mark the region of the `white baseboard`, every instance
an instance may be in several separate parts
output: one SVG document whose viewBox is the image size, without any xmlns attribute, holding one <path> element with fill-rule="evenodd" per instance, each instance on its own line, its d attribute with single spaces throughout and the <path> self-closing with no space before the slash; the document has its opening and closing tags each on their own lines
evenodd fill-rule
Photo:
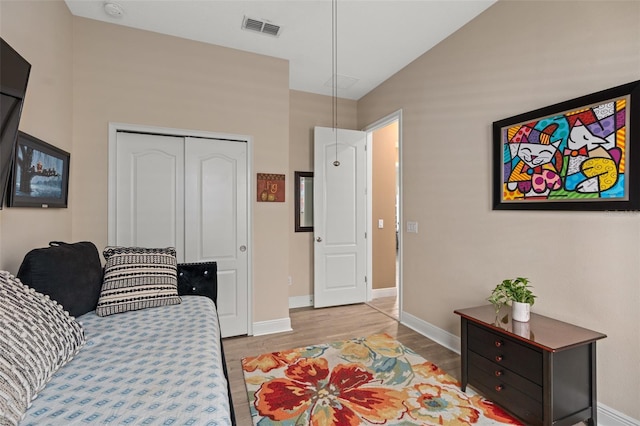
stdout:
<svg viewBox="0 0 640 426">
<path fill-rule="evenodd" d="M 289 309 L 299 308 L 304 307 L 308 307 L 313 306 L 313 295 L 306 295 L 304 296 L 295 296 L 289 297 Z"/>
<path fill-rule="evenodd" d="M 401 312 L 401 323 L 426 337 L 459 354 L 461 351 L 460 337 L 456 336 L 406 312 Z M 598 426 L 640 426 L 640 420 L 634 419 L 626 415 L 603 404 L 598 403 Z"/>
<path fill-rule="evenodd" d="M 390 287 L 388 288 L 374 289 L 373 288 L 371 293 L 372 299 L 380 298 L 385 297 L 392 297 L 397 296 L 397 287 Z"/>
<path fill-rule="evenodd" d="M 459 337 L 435 326 L 404 311 L 401 314 L 401 323 L 445 347 L 459 354 L 461 350 L 460 339 Z"/>
<path fill-rule="evenodd" d="M 305 295 L 303 296 L 295 296 L 289 297 L 289 308 L 292 309 L 304 307 L 308 307 L 313 306 L 313 295 Z M 391 288 L 373 289 L 371 295 L 373 299 L 385 297 L 392 297 L 397 296 L 397 287 L 389 287 Z"/>
<path fill-rule="evenodd" d="M 253 335 L 256 336 L 285 332 L 292 331 L 291 322 L 290 317 L 273 320 L 258 322 L 253 323 Z"/>
<path fill-rule="evenodd" d="M 598 403 L 598 426 L 640 426 L 640 420 L 632 418 L 626 415 L 603 404 Z"/>
</svg>

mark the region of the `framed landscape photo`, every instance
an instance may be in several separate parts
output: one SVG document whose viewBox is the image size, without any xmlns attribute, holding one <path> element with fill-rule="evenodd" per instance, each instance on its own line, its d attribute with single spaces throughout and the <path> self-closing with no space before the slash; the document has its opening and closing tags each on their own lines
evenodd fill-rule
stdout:
<svg viewBox="0 0 640 426">
<path fill-rule="evenodd" d="M 62 208 L 67 207 L 68 193 L 70 154 L 37 138 L 20 131 L 18 135 L 14 162 L 9 191 L 8 207 L 17 207 Z"/>
<path fill-rule="evenodd" d="M 640 210 L 640 147 L 640 81 L 633 82 L 508 118 L 493 123 L 493 209 L 562 210 Z"/>
</svg>

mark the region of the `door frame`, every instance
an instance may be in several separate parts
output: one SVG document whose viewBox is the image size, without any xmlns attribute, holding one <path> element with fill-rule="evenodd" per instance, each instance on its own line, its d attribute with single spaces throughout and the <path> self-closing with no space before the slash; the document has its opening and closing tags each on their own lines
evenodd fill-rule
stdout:
<svg viewBox="0 0 640 426">
<path fill-rule="evenodd" d="M 398 179 L 397 184 L 399 189 L 398 202 L 398 221 L 399 225 L 398 236 L 398 281 L 397 286 L 398 308 L 398 321 L 402 323 L 403 311 L 403 294 L 402 290 L 403 278 L 403 234 L 402 230 L 403 218 L 403 195 L 402 176 L 403 172 L 402 163 L 402 129 L 403 125 L 402 118 L 402 108 L 368 125 L 362 130 L 366 132 L 367 170 L 367 236 L 373 236 L 373 207 L 372 203 L 373 195 L 371 192 L 373 176 L 373 132 L 387 126 L 396 120 L 398 124 Z M 372 300 L 373 254 L 373 238 L 367 238 L 367 293 L 366 298 L 368 302 Z"/>
<path fill-rule="evenodd" d="M 116 240 L 116 232 L 115 228 L 116 220 L 116 151 L 117 131 L 123 131 L 137 133 L 145 133 L 162 136 L 171 136 L 216 139 L 231 141 L 245 142 L 247 146 L 247 230 L 248 234 L 247 239 L 248 248 L 247 253 L 247 323 L 248 327 L 247 332 L 249 336 L 253 335 L 253 265 L 252 255 L 253 241 L 253 201 L 256 196 L 254 187 L 250 184 L 253 168 L 253 137 L 245 135 L 230 134 L 195 130 L 159 127 L 115 122 L 109 122 L 108 127 L 108 244 L 113 245 Z"/>
</svg>

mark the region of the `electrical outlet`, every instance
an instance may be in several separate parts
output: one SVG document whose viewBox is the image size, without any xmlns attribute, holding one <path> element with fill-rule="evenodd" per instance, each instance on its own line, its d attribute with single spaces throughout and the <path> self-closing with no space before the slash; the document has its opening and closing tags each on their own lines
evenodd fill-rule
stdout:
<svg viewBox="0 0 640 426">
<path fill-rule="evenodd" d="M 288 276 L 288 285 L 291 286 L 292 286 L 292 277 L 290 276 Z"/>
<path fill-rule="evenodd" d="M 412 222 L 408 221 L 406 224 L 406 227 L 407 233 L 418 233 L 418 223 L 416 222 Z"/>
</svg>

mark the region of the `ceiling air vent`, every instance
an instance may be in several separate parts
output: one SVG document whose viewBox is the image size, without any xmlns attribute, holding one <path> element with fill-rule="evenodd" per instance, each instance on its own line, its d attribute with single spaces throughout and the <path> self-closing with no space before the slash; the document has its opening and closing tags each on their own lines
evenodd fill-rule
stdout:
<svg viewBox="0 0 640 426">
<path fill-rule="evenodd" d="M 243 20 L 242 27 L 244 29 L 262 33 L 273 36 L 279 36 L 282 27 L 267 22 L 251 18 L 245 16 Z"/>
</svg>

